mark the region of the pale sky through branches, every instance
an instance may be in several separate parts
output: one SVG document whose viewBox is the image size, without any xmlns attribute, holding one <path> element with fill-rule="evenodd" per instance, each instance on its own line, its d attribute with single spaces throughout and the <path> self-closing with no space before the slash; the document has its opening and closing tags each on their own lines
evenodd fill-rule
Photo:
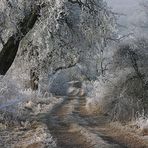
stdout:
<svg viewBox="0 0 148 148">
<path fill-rule="evenodd" d="M 105 0 L 108 4 L 111 8 L 112 6 L 113 11 L 117 12 L 118 13 L 122 13 L 126 15 L 127 16 L 120 16 L 119 21 L 119 22 L 121 25 L 125 25 L 129 27 L 127 28 L 129 28 L 131 22 L 133 22 L 137 15 L 136 15 L 139 10 L 140 6 L 139 5 L 140 2 L 142 2 L 142 0 Z"/>
</svg>

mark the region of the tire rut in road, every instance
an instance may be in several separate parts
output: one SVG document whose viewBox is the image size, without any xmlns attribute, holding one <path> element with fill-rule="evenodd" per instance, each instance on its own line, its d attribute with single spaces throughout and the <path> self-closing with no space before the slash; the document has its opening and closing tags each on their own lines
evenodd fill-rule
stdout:
<svg viewBox="0 0 148 148">
<path fill-rule="evenodd" d="M 86 141 L 85 137 L 82 136 L 80 132 L 76 131 L 72 131 L 70 130 L 71 126 L 72 123 L 73 125 L 73 120 L 71 119 L 73 115 L 73 113 L 74 107 L 77 102 L 76 103 L 76 98 L 68 98 L 67 100 L 63 102 L 61 106 L 58 107 L 50 113 L 50 114 L 47 118 L 46 124 L 47 124 L 50 131 L 54 138 L 56 139 L 57 143 L 57 147 L 60 148 L 89 148 L 92 146 Z"/>
<path fill-rule="evenodd" d="M 99 126 L 103 126 L 103 125 L 108 122 L 108 117 L 102 116 L 98 116 L 82 115 L 80 110 L 84 107 L 85 103 L 85 98 L 72 97 L 68 97 L 62 104 L 54 109 L 46 118 L 47 119 L 46 123 L 51 133 L 56 140 L 57 142 L 57 148 L 108 148 L 126 148 L 126 147 L 113 140 L 109 137 L 106 136 L 102 134 L 98 131 L 98 132 L 92 129 Z M 74 130 L 72 129 L 73 125 L 76 125 L 76 128 Z"/>
</svg>

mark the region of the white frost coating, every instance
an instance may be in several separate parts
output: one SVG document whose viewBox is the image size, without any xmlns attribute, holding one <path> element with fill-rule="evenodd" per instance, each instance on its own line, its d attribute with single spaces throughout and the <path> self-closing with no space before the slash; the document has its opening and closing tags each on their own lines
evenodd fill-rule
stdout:
<svg viewBox="0 0 148 148">
<path fill-rule="evenodd" d="M 63 78 L 65 79 L 64 85 L 58 82 L 58 85 L 54 86 L 52 85 L 51 91 L 53 91 L 54 87 L 58 87 L 57 91 L 61 89 L 60 94 L 66 90 L 65 86 L 66 82 L 75 79 L 84 80 L 87 76 L 91 79 L 95 77 L 97 71 L 96 68 L 96 61 L 99 57 L 100 51 L 95 45 L 99 43 L 102 48 L 104 46 L 103 39 L 112 36 L 113 32 L 114 25 L 113 24 L 114 20 L 111 13 L 109 15 L 107 6 L 104 4 L 102 0 L 95 0 L 91 10 L 91 12 L 87 6 L 90 3 L 87 1 L 80 1 L 84 4 L 82 7 L 67 0 L 45 0 L 38 3 L 46 3 L 45 6 L 41 9 L 39 18 L 32 30 L 27 34 L 21 42 L 19 48 L 17 56 L 12 66 L 7 74 L 13 76 L 13 79 L 24 89 L 26 83 L 28 83 L 30 79 L 30 69 L 36 69 L 39 76 L 39 83 L 41 87 L 44 86 L 44 82 L 46 81 L 48 87 L 48 83 L 55 83 L 55 81 L 49 81 L 53 78 L 54 80 L 55 71 L 61 67 L 65 67 L 65 70 L 61 70 L 56 80 L 63 74 L 67 73 L 67 77 Z M 81 70 L 77 68 L 77 64 L 83 65 Z M 73 76 L 73 70 L 77 74 Z M 71 68 L 73 64 L 76 68 Z M 51 88 L 47 88 L 43 92 L 45 91 Z M 101 30 L 103 26 L 104 30 Z M 30 4 L 26 1 L 28 5 Z M 97 10 L 102 9 L 99 11 Z M 24 4 L 21 5 L 24 6 Z"/>
</svg>

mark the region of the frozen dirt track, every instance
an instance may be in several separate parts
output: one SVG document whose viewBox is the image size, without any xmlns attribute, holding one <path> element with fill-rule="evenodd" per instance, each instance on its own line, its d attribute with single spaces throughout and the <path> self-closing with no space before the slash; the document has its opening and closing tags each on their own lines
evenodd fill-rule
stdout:
<svg viewBox="0 0 148 148">
<path fill-rule="evenodd" d="M 85 104 L 85 98 L 83 97 L 67 97 L 62 104 L 56 107 L 51 113 L 47 114 L 46 119 L 46 123 L 52 135 L 56 141 L 57 143 L 57 147 L 60 148 L 125 148 L 125 146 L 121 145 L 110 138 L 106 136 L 98 131 L 94 129 L 97 127 L 103 127 L 108 121 L 108 117 L 103 116 L 99 117 L 100 116 L 95 116 L 87 115 L 83 113 L 83 108 Z"/>
</svg>

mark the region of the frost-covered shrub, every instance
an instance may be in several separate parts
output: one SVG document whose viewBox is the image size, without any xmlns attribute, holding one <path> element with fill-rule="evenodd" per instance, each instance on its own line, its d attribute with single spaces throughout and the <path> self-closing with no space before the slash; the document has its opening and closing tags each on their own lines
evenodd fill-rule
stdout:
<svg viewBox="0 0 148 148">
<path fill-rule="evenodd" d="M 14 81 L 11 77 L 5 76 L 0 79 L 0 111 L 4 111 L 4 112 L 6 111 L 11 112 L 15 114 L 16 112 L 16 114 L 18 113 L 19 115 L 19 109 L 18 111 L 19 105 L 20 104 L 28 99 L 30 99 L 36 96 L 36 95 L 35 91 L 33 94 L 32 90 L 26 89 L 28 90 L 25 90 L 20 87 L 19 86 L 16 81 Z"/>
<path fill-rule="evenodd" d="M 18 99 L 15 97 L 19 96 L 19 91 L 15 84 L 12 80 L 5 78 L 4 77 L 1 81 L 0 86 L 0 94 L 3 99 L 0 100 L 3 101 L 1 100 L 5 101 Z"/>
<path fill-rule="evenodd" d="M 137 101 L 139 100 L 135 97 L 134 99 L 132 96 L 128 96 L 127 94 L 129 85 L 127 88 L 122 86 L 124 79 L 124 78 L 122 77 L 118 78 L 110 79 L 109 81 L 105 80 L 101 82 L 99 81 L 94 82 L 93 87 L 93 88 L 88 95 L 92 97 L 87 98 L 87 102 L 86 107 L 87 108 L 91 106 L 92 107 L 88 109 L 91 110 L 95 110 L 100 113 L 108 114 L 113 117 L 112 118 L 112 119 L 117 120 L 128 120 L 132 118 L 140 108 L 139 105 L 141 104 Z M 126 77 L 125 75 L 124 77 Z"/>
<path fill-rule="evenodd" d="M 99 112 L 108 114 L 113 117 L 111 118 L 114 120 L 119 120 L 123 121 L 128 120 L 135 119 L 137 112 L 140 114 L 144 111 L 146 115 L 147 113 L 147 108 L 148 104 L 147 95 L 148 97 L 147 90 L 147 79 L 148 81 L 147 72 L 148 72 L 147 65 L 148 64 L 146 58 L 147 60 L 147 41 L 143 39 L 137 39 L 139 40 L 134 39 L 130 44 L 121 44 L 113 50 L 111 51 L 114 51 L 112 55 L 108 57 L 109 65 L 106 70 L 104 74 L 104 75 L 98 77 L 98 80 L 97 80 L 90 85 L 91 84 L 88 84 L 89 88 L 89 95 L 88 93 L 89 98 L 87 102 L 88 104 L 92 104 L 91 108 L 98 106 L 98 107 Z M 87 107 L 90 106 L 91 105 L 87 105 Z"/>
</svg>

